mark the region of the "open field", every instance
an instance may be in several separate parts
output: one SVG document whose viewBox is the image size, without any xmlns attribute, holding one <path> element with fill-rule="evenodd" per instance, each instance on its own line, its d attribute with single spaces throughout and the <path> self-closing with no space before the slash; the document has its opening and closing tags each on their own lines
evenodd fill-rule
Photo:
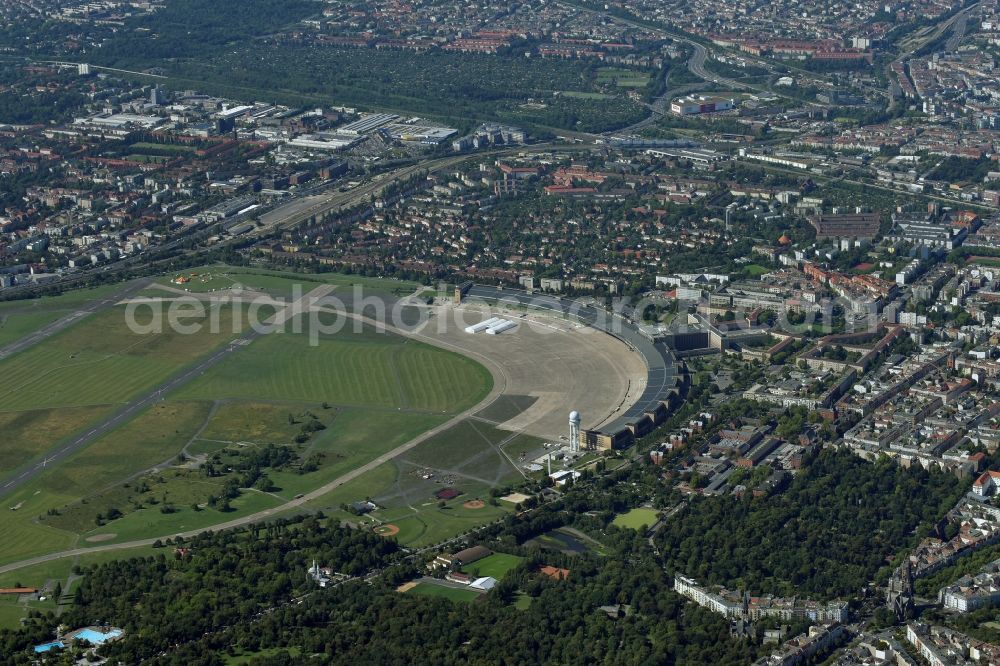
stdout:
<svg viewBox="0 0 1000 666">
<path fill-rule="evenodd" d="M 36 298 L 4 301 L 0 301 L 0 313 L 7 313 L 31 311 L 48 311 L 57 310 L 68 312 L 93 300 L 101 298 L 121 289 L 122 284 L 110 284 L 97 287 L 73 290 L 61 294 Z"/>
<path fill-rule="evenodd" d="M 4 444 L 0 449 L 0 474 L 9 473 L 27 461 L 44 452 L 53 445 L 110 412 L 111 407 L 106 405 L 43 409 L 38 410 L 7 412 L 0 412 L 0 433 L 3 433 Z"/>
<path fill-rule="evenodd" d="M 241 353 L 221 363 L 208 374 L 183 388 L 176 397 L 194 399 L 279 399 L 331 403 L 335 405 L 368 405 L 443 412 L 460 410 L 475 404 L 487 394 L 491 386 L 490 373 L 474 362 L 456 354 L 414 343 L 393 334 L 380 334 L 367 327 L 361 334 L 348 330 L 323 338 L 320 344 L 311 347 L 308 335 L 287 333 L 264 336 Z"/>
<path fill-rule="evenodd" d="M 209 407 L 206 403 L 165 404 L 161 403 L 120 428 L 99 439 L 64 463 L 45 472 L 8 498 L 5 503 L 19 509 L 0 515 L 0 527 L 13 538 L 0 540 L 0 563 L 5 563 L 65 548 L 79 540 L 79 535 L 95 528 L 95 515 L 108 511 L 109 503 L 81 503 L 88 498 L 99 498 L 102 493 L 110 493 L 128 477 L 172 458 L 179 452 L 206 418 Z M 119 509 L 124 513 L 129 507 L 123 504 Z"/>
<path fill-rule="evenodd" d="M 650 74 L 633 70 L 624 69 L 609 67 L 602 67 L 597 70 L 596 81 L 599 84 L 609 84 L 613 82 L 617 87 L 643 87 L 647 85 L 650 79 Z"/>
<path fill-rule="evenodd" d="M 457 602 L 466 603 L 477 600 L 482 595 L 472 590 L 446 586 L 429 583 L 421 583 L 406 592 L 406 594 L 441 597 Z"/>
<path fill-rule="evenodd" d="M 304 407 L 301 403 L 235 402 L 218 404 L 210 421 L 199 436 L 199 441 L 204 441 L 208 444 L 216 443 L 222 446 L 228 443 L 242 442 L 265 443 L 289 443 L 299 431 L 298 423 L 289 423 L 288 415 L 293 415 L 293 420 Z M 310 406 L 323 418 L 326 412 L 318 406 Z"/>
<path fill-rule="evenodd" d="M 290 500 L 294 495 L 308 491 L 364 464 L 444 422 L 445 416 L 423 413 L 406 413 L 352 408 L 341 411 L 328 425 L 327 429 L 315 435 L 306 452 L 322 455 L 322 464 L 318 470 L 307 475 L 300 475 L 290 471 L 272 472 L 269 476 L 278 488 L 273 494 Z M 361 488 L 363 494 L 352 499 L 362 499 L 375 493 L 374 487 Z"/>
<path fill-rule="evenodd" d="M 25 483 L 8 497 L 12 510 L 1 518 L 0 565 L 68 548 L 115 544 L 195 530 L 283 505 L 366 464 L 479 403 L 491 390 L 495 378 L 509 400 L 477 418 L 466 418 L 299 509 L 323 509 L 333 520 L 346 520 L 370 530 L 380 523 L 399 528 L 393 538 L 411 548 L 432 545 L 504 516 L 513 510 L 490 499 L 489 490 L 523 478 L 500 447 L 535 449 L 542 443 L 538 435 L 555 438 L 565 430 L 568 407 L 583 407 L 585 423 L 600 423 L 643 387 L 629 377 L 645 375 L 643 362 L 611 336 L 583 333 L 576 324 L 538 316 L 541 330 L 531 330 L 518 312 L 522 326 L 507 336 L 471 336 L 458 329 L 412 337 L 350 325 L 311 344 L 308 331 L 255 336 L 176 390 L 164 393 L 161 401 Z M 126 329 L 121 305 L 92 316 L 0 364 L 0 394 L 18 402 L 0 417 L 26 434 L 16 450 L 0 451 L 0 467 L 27 452 L 40 456 L 64 433 L 80 432 L 106 410 L 151 390 L 236 336 L 224 315 L 220 334 L 137 336 Z M 292 293 L 292 285 L 301 284 L 303 293 L 325 283 L 347 291 L 358 281 L 381 293 L 412 294 L 417 284 L 333 275 L 302 275 L 213 266 L 188 271 L 205 291 L 245 284 L 278 297 Z M 270 483 L 258 486 L 235 467 L 241 458 L 276 446 L 292 457 L 276 467 L 260 466 Z M 356 516 L 341 507 L 370 497 L 381 507 L 368 516 Z M 167 300 L 177 295 L 170 276 L 162 277 L 163 288 L 146 290 Z M 248 485 L 226 503 L 217 500 L 235 479 Z M 461 494 L 441 502 L 434 493 L 450 486 Z M 496 558 L 498 578 L 518 562 Z M 322 426 L 305 434 L 302 426 L 314 420 Z M 209 461 L 221 472 L 199 469 Z"/>
<path fill-rule="evenodd" d="M 652 527 L 656 522 L 660 513 L 654 509 L 646 508 L 635 508 L 623 514 L 616 516 L 612 523 L 614 526 L 638 530 L 644 526 Z"/>
<path fill-rule="evenodd" d="M 46 325 L 55 321 L 66 314 L 66 311 L 56 310 L 34 311 L 19 311 L 4 315 L 0 309 L 0 347 L 16 341 Z"/>
<path fill-rule="evenodd" d="M 471 564 L 463 568 L 464 572 L 482 577 L 489 576 L 500 580 L 511 570 L 517 567 L 526 558 L 508 554 L 495 552 L 489 556 Z"/>
<path fill-rule="evenodd" d="M 0 562 L 9 562 L 77 545 L 117 543 L 193 530 L 280 505 L 355 468 L 444 422 L 450 413 L 470 407 L 487 395 L 493 381 L 485 368 L 457 354 L 368 329 L 328 336 L 312 347 L 305 333 L 263 336 L 232 354 L 233 363 L 209 367 L 201 378 L 90 444 L 62 464 L 55 464 L 8 497 L 13 509 L 2 521 L 6 538 L 0 545 Z M 80 431 L 119 401 L 124 403 L 139 391 L 147 390 L 234 334 L 159 334 L 138 337 L 125 327 L 122 306 L 92 316 L 0 365 L 7 371 L 0 383 L 15 400 L 14 409 L 41 402 L 45 409 L 0 412 L 0 423 L 24 435 L 0 454 L 0 461 L 22 462 L 29 454 L 40 455 L 66 434 Z M 313 471 L 267 470 L 275 488 L 270 493 L 247 489 L 221 509 L 206 507 L 209 498 L 220 495 L 223 478 L 206 478 L 196 468 L 201 458 L 191 467 L 177 454 L 207 456 L 234 443 L 293 445 L 302 460 L 309 456 L 318 461 Z M 315 415 L 325 427 L 300 441 L 300 428 L 306 414 Z M 221 331 L 229 331 L 227 319 L 223 316 Z M 280 276 L 265 275 L 266 280 L 287 280 Z"/>
<path fill-rule="evenodd" d="M 277 296 L 290 296 L 295 285 L 299 285 L 304 293 L 320 284 L 330 284 L 349 292 L 356 284 L 367 290 L 400 296 L 412 293 L 421 286 L 414 282 L 336 274 L 302 274 L 224 265 L 211 265 L 188 269 L 156 279 L 156 283 L 174 288 L 184 289 L 194 293 L 201 293 L 232 288 L 236 285 Z M 180 276 L 190 280 L 182 285 L 173 281 Z"/>
<path fill-rule="evenodd" d="M 142 335 L 133 332 L 127 327 L 124 308 L 113 308 L 87 318 L 38 345 L 0 362 L 0 401 L 7 410 L 27 410 L 124 402 L 144 389 L 149 389 L 176 372 L 179 366 L 192 361 L 233 337 L 231 326 L 231 309 L 225 306 L 220 313 L 221 332 L 213 334 L 207 328 L 188 336 L 165 327 L 161 334 Z"/>
</svg>

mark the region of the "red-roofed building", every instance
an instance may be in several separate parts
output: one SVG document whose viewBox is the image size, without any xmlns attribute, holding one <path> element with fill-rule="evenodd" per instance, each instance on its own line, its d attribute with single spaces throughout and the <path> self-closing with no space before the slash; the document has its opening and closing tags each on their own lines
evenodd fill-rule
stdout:
<svg viewBox="0 0 1000 666">
<path fill-rule="evenodd" d="M 990 470 L 983 473 L 973 484 L 973 491 L 977 496 L 985 497 L 993 494 L 1000 483 L 1000 471 L 994 471 Z"/>
</svg>

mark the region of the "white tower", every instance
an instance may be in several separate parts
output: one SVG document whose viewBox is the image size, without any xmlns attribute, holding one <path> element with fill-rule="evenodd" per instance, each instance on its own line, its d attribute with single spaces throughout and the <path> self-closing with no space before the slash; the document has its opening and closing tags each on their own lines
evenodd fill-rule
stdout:
<svg viewBox="0 0 1000 666">
<path fill-rule="evenodd" d="M 575 453 L 580 451 L 580 430 L 581 418 L 579 412 L 573 410 L 569 416 L 570 438 L 570 450 Z"/>
</svg>

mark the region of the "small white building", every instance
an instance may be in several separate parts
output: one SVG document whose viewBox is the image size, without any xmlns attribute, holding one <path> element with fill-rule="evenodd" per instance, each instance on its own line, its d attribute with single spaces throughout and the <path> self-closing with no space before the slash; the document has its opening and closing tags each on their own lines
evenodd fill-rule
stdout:
<svg viewBox="0 0 1000 666">
<path fill-rule="evenodd" d="M 494 588 L 498 581 L 495 578 L 487 576 L 478 578 L 469 584 L 470 588 L 479 590 L 488 591 Z"/>
</svg>

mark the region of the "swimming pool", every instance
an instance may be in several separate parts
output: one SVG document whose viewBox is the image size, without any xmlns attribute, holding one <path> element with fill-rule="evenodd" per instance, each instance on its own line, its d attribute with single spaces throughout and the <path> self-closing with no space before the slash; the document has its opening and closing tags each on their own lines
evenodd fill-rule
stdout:
<svg viewBox="0 0 1000 666">
<path fill-rule="evenodd" d="M 122 630 L 118 629 L 111 629 L 105 632 L 89 628 L 85 628 L 76 633 L 73 639 L 85 640 L 95 645 L 99 645 L 109 640 L 115 639 L 122 635 Z"/>
<path fill-rule="evenodd" d="M 34 651 L 36 653 L 41 653 L 46 652 L 54 648 L 64 648 L 65 646 L 62 641 L 55 641 L 35 646 Z"/>
</svg>

